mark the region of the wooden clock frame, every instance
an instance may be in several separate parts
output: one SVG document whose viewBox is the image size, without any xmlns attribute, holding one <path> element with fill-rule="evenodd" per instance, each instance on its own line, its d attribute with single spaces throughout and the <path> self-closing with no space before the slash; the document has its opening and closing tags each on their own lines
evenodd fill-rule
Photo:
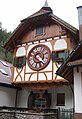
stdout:
<svg viewBox="0 0 82 119">
<path fill-rule="evenodd" d="M 30 68 L 31 69 L 35 71 L 39 71 L 42 70 L 47 67 L 50 61 L 51 57 L 51 52 L 48 46 L 44 45 L 45 44 L 42 44 L 34 46 L 30 51 L 29 50 L 27 61 L 28 65 Z"/>
</svg>

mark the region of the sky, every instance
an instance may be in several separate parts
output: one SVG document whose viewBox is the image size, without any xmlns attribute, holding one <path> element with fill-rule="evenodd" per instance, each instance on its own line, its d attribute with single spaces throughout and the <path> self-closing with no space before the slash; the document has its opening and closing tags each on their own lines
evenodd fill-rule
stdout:
<svg viewBox="0 0 82 119">
<path fill-rule="evenodd" d="M 10 31 L 14 31 L 17 26 L 19 25 L 21 20 L 31 15 L 36 12 L 42 8 L 45 2 L 45 0 L 0 0 L 0 22 L 2 22 L 2 28 L 7 29 L 8 33 Z M 78 15 L 77 8 L 78 6 L 82 6 L 82 0 L 47 0 L 48 2 L 49 7 L 51 7 L 53 11 L 53 14 L 57 16 L 73 26 L 77 28 L 78 28 Z"/>
</svg>

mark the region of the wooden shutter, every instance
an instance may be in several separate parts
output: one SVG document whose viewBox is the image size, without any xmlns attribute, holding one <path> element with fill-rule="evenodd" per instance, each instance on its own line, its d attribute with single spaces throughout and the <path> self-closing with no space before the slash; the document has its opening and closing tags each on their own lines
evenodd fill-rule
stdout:
<svg viewBox="0 0 82 119">
<path fill-rule="evenodd" d="M 57 53 L 53 51 L 52 52 L 52 61 L 56 61 L 57 57 Z"/>
<path fill-rule="evenodd" d="M 68 49 L 66 49 L 65 52 L 65 60 L 68 56 Z"/>
<path fill-rule="evenodd" d="M 13 66 L 19 68 L 24 67 L 22 66 L 26 65 L 26 56 L 21 56 L 23 57 L 15 57 L 14 59 Z"/>
<path fill-rule="evenodd" d="M 52 51 L 52 61 L 61 61 L 67 58 L 68 56 L 68 49 L 60 51 L 56 51 L 58 52 Z"/>
<path fill-rule="evenodd" d="M 26 56 L 24 56 L 23 59 L 23 65 L 26 65 Z"/>
<path fill-rule="evenodd" d="M 60 59 L 65 57 L 64 51 L 59 51 L 58 54 L 58 58 Z"/>
<path fill-rule="evenodd" d="M 16 67 L 16 57 L 14 57 L 13 66 Z"/>
</svg>

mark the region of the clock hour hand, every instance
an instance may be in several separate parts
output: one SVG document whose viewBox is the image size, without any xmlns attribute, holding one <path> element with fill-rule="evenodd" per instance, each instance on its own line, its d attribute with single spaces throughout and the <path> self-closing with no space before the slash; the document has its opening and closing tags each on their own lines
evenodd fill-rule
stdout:
<svg viewBox="0 0 82 119">
<path fill-rule="evenodd" d="M 36 58 L 43 63 L 45 63 L 39 55 L 37 55 Z"/>
</svg>

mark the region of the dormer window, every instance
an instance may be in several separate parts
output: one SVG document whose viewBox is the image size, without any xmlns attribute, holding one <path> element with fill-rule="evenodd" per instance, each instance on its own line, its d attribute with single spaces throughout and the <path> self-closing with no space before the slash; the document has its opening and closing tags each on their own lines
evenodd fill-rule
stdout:
<svg viewBox="0 0 82 119">
<path fill-rule="evenodd" d="M 44 27 L 42 25 L 41 27 L 37 27 L 35 32 L 35 36 L 39 35 L 43 35 L 44 33 Z"/>
</svg>

